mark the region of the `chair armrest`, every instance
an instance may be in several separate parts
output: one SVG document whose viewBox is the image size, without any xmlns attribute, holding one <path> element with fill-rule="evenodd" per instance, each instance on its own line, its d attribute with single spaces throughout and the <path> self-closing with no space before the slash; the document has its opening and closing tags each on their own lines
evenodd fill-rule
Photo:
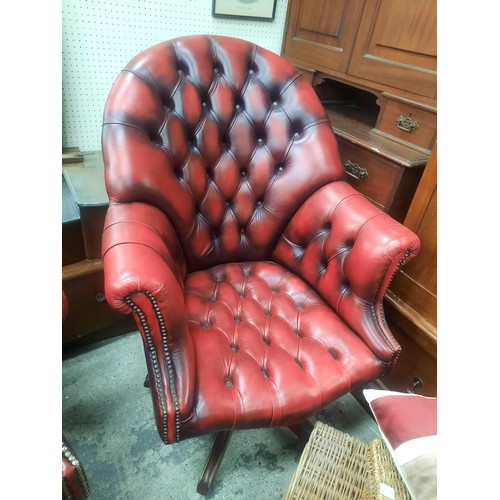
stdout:
<svg viewBox="0 0 500 500">
<path fill-rule="evenodd" d="M 102 241 L 102 254 L 104 273 L 104 287 L 107 303 L 124 314 L 133 313 L 143 341 L 155 410 L 156 424 L 164 442 L 173 442 L 179 439 L 178 432 L 180 421 L 190 415 L 195 376 L 194 369 L 195 354 L 189 331 L 183 291 L 185 272 L 185 263 L 179 243 L 172 227 L 163 212 L 152 206 L 141 203 L 110 204 L 105 220 Z"/>
<path fill-rule="evenodd" d="M 387 371 L 391 369 L 399 354 L 400 347 L 387 326 L 383 309 L 383 296 L 393 277 L 400 267 L 417 254 L 421 244 L 418 237 L 410 230 L 379 209 L 345 182 L 334 182 L 323 187 L 308 198 L 289 223 L 274 252 L 274 258 L 311 284 L 337 313 L 364 341 L 387 367 Z"/>
</svg>

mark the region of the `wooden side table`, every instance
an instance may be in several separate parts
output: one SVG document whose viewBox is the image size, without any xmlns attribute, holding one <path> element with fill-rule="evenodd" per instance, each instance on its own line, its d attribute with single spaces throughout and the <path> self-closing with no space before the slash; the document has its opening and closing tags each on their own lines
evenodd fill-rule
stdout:
<svg viewBox="0 0 500 500">
<path fill-rule="evenodd" d="M 100 150 L 83 154 L 83 162 L 62 164 L 63 186 L 63 239 L 62 286 L 67 295 L 70 306 L 68 317 L 63 326 L 62 341 L 64 346 L 86 343 L 132 331 L 136 329 L 132 316 L 125 316 L 111 309 L 106 303 L 104 293 L 104 277 L 101 258 L 101 239 L 108 202 L 104 181 L 104 166 Z"/>
</svg>

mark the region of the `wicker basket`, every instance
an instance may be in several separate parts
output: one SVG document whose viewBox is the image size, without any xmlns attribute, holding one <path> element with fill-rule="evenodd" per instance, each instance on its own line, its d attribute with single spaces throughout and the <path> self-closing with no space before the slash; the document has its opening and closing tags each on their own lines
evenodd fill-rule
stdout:
<svg viewBox="0 0 500 500">
<path fill-rule="evenodd" d="M 411 496 L 396 467 L 388 448 L 382 440 L 376 439 L 368 445 L 366 460 L 367 475 L 363 491 L 359 500 L 370 500 L 374 499 L 381 500 L 392 498 L 396 500 L 411 500 Z M 381 493 L 381 485 L 385 485 L 391 487 L 394 491 L 393 496 L 388 497 Z"/>
<path fill-rule="evenodd" d="M 395 500 L 412 500 L 383 441 L 377 439 L 368 445 L 358 439 L 327 425 L 317 421 L 309 440 L 305 447 L 296 470 L 283 500 L 386 500 L 392 497 L 383 495 L 386 490 L 392 488 Z"/>
</svg>

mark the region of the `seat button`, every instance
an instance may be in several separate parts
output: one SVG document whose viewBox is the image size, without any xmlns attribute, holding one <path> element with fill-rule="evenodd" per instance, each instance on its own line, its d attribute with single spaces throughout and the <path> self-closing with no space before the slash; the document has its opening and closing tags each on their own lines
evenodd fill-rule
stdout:
<svg viewBox="0 0 500 500">
<path fill-rule="evenodd" d="M 263 142 L 263 139 L 262 138 L 258 138 L 258 142 L 261 143 Z"/>
<path fill-rule="evenodd" d="M 236 104 L 235 108 L 237 109 L 235 110 L 240 110 L 241 106 L 238 104 Z"/>
<path fill-rule="evenodd" d="M 218 74 L 219 73 L 219 69 L 217 68 L 215 68 L 214 71 L 215 74 Z"/>
<path fill-rule="evenodd" d="M 253 75 L 255 73 L 253 69 L 250 69 L 249 72 L 250 75 Z"/>
<path fill-rule="evenodd" d="M 297 132 L 294 133 L 294 138 L 298 138 L 299 137 L 299 133 Z"/>
</svg>

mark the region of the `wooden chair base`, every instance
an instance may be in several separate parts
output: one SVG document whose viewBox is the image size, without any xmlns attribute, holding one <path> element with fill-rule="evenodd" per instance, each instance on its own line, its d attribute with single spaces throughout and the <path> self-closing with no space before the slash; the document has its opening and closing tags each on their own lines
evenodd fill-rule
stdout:
<svg viewBox="0 0 500 500">
<path fill-rule="evenodd" d="M 293 425 L 289 426 L 289 428 L 302 442 L 307 443 L 314 428 L 313 424 L 308 420 L 303 421 Z"/>
<path fill-rule="evenodd" d="M 219 468 L 230 438 L 233 431 L 222 431 L 217 433 L 216 438 L 201 476 L 197 486 L 197 492 L 202 495 L 206 495 Z"/>
<path fill-rule="evenodd" d="M 223 458 L 232 433 L 232 431 L 221 431 L 216 434 L 215 440 L 202 473 L 197 486 L 197 492 L 202 495 L 207 495 L 210 489 L 212 483 L 219 468 Z M 307 419 L 305 421 L 289 426 L 289 428 L 302 442 L 307 443 L 314 427 Z M 149 375 L 146 375 L 143 386 L 147 388 L 151 387 Z"/>
<path fill-rule="evenodd" d="M 209 491 L 214 478 L 220 466 L 232 433 L 232 431 L 222 431 L 217 433 L 216 437 L 208 458 L 197 486 L 197 492 L 202 495 L 206 495 Z M 307 420 L 304 421 L 289 427 L 299 439 L 305 443 L 309 440 L 310 435 L 314 428 L 313 424 Z"/>
</svg>

